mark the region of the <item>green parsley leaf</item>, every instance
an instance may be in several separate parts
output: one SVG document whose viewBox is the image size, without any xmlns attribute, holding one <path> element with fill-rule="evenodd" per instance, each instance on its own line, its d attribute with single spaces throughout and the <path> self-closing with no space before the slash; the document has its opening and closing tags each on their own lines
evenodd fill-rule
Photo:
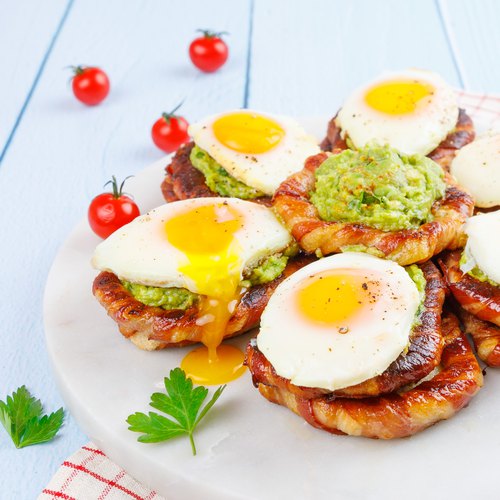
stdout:
<svg viewBox="0 0 500 500">
<path fill-rule="evenodd" d="M 43 409 L 41 402 L 32 396 L 24 385 L 14 392 L 11 396 L 7 396 L 6 401 L 0 401 L 0 422 L 10 436 L 14 444 L 17 448 L 21 448 L 49 441 L 53 439 L 62 425 L 64 418 L 64 412 L 62 408 L 49 415 L 42 415 Z"/>
<path fill-rule="evenodd" d="M 185 373 L 180 367 L 170 371 L 170 377 L 165 377 L 164 382 L 167 394 L 163 393 L 152 393 L 150 406 L 174 418 L 175 421 L 152 411 L 147 414 L 139 412 L 134 413 L 127 418 L 127 422 L 131 431 L 144 433 L 137 440 L 144 443 L 152 443 L 164 441 L 183 434 L 188 434 L 190 441 L 193 455 L 197 455 L 193 436 L 193 432 L 202 419 L 212 407 L 225 389 L 225 385 L 218 388 L 210 400 L 200 412 L 200 409 L 208 394 L 208 389 L 202 386 L 194 388 L 191 379 L 187 378 Z"/>
</svg>

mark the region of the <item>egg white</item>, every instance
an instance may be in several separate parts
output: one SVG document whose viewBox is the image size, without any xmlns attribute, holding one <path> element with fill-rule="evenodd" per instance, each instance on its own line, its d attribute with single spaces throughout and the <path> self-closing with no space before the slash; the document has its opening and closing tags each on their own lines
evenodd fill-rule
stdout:
<svg viewBox="0 0 500 500">
<path fill-rule="evenodd" d="M 461 269 L 466 272 L 476 266 L 492 280 L 497 283 L 500 283 L 500 268 L 499 264 L 500 236 L 500 210 L 492 212 L 478 215 L 469 218 L 466 222 L 464 230 L 468 237 L 465 249 L 467 258 L 466 267 Z"/>
<path fill-rule="evenodd" d="M 281 283 L 271 298 L 261 318 L 260 332 L 257 337 L 257 346 L 271 363 L 277 374 L 290 380 L 295 385 L 321 388 L 333 391 L 360 383 L 382 373 L 403 351 L 408 345 L 410 332 L 420 300 L 418 289 L 404 268 L 393 262 L 362 253 L 350 252 L 330 256 L 308 265 L 296 272 Z M 348 334 L 341 334 L 334 328 L 317 324 L 304 317 L 296 308 L 296 292 L 305 279 L 324 271 L 343 268 L 363 270 L 368 280 L 372 278 L 380 282 L 379 289 L 382 293 L 374 304 L 364 304 L 362 311 L 351 324 Z"/>
<path fill-rule="evenodd" d="M 236 110 L 208 117 L 194 124 L 190 125 L 189 132 L 197 146 L 206 151 L 213 158 L 228 172 L 239 181 L 268 195 L 272 195 L 283 181 L 292 174 L 302 169 L 306 158 L 320 151 L 315 139 L 311 136 L 291 118 L 273 115 L 254 110 Z M 261 115 L 277 122 L 285 132 L 284 137 L 275 147 L 266 152 L 258 154 L 237 152 L 220 143 L 214 134 L 212 126 L 213 122 L 219 118 L 228 114 L 242 111 Z"/>
<path fill-rule="evenodd" d="M 286 229 L 282 226 L 269 208 L 250 202 L 233 198 L 204 198 L 179 201 L 163 205 L 138 218 L 119 229 L 98 245 L 92 258 L 92 264 L 96 269 L 113 272 L 121 279 L 140 284 L 158 287 L 174 287 L 185 288 L 195 293 L 199 293 L 196 283 L 179 270 L 185 264 L 186 258 L 183 252 L 171 245 L 166 236 L 165 223 L 168 219 L 194 208 L 207 205 L 220 205 L 224 202 L 244 215 L 244 225 L 233 234 L 240 247 L 239 273 L 241 278 L 245 267 L 252 267 L 265 257 L 281 251 L 289 245 L 292 239 Z M 186 233 L 191 229 L 186 226 Z"/>
<path fill-rule="evenodd" d="M 485 208 L 500 205 L 500 134 L 495 134 L 485 136 L 477 139 L 473 142 L 460 149 L 452 162 L 450 167 L 452 175 L 456 178 L 457 182 L 468 190 L 474 198 L 476 206 Z"/>
<path fill-rule="evenodd" d="M 337 116 L 336 123 L 341 129 L 343 134 L 348 136 L 356 148 L 360 148 L 371 142 L 383 145 L 388 144 L 406 154 L 419 154 L 426 155 L 438 146 L 455 127 L 458 117 L 459 111 L 456 93 L 440 76 L 430 72 L 419 70 L 410 70 L 406 71 L 386 73 L 367 84 L 357 89 L 346 101 Z M 420 100 L 414 112 L 398 115 L 393 115 L 381 112 L 370 107 L 365 100 L 365 95 L 374 85 L 395 80 L 414 80 L 429 84 L 435 89 L 433 94 Z"/>
</svg>

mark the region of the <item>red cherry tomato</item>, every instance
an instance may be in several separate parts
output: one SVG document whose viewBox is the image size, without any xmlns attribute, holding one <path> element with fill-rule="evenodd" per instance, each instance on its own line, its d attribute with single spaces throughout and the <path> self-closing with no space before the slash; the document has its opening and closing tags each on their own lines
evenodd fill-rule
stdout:
<svg viewBox="0 0 500 500">
<path fill-rule="evenodd" d="M 197 30 L 202 32 L 203 36 L 195 39 L 190 45 L 189 50 L 189 54 L 192 61 L 195 66 L 202 71 L 207 72 L 213 72 L 220 68 L 226 61 L 228 57 L 228 48 L 224 40 L 220 39 L 222 35 L 227 34 L 224 32 L 217 33 L 206 30 Z"/>
<path fill-rule="evenodd" d="M 78 67 L 73 67 L 74 75 L 72 79 L 72 87 L 74 95 L 78 100 L 87 105 L 96 105 L 105 99 L 109 92 L 110 86 L 109 80 L 105 72 L 96 67 L 88 67 L 76 66 Z"/>
<path fill-rule="evenodd" d="M 189 136 L 187 131 L 189 124 L 183 117 L 175 115 L 175 113 L 180 107 L 182 103 L 169 113 L 163 113 L 161 118 L 156 121 L 153 126 L 151 132 L 153 141 L 157 147 L 167 153 L 170 153 L 176 150 L 183 144 L 189 141 Z"/>
<path fill-rule="evenodd" d="M 115 176 L 112 176 L 112 180 L 105 184 L 105 186 L 111 183 L 113 191 L 112 193 L 103 193 L 95 197 L 90 204 L 88 211 L 88 219 L 90 226 L 95 233 L 102 238 L 106 238 L 115 231 L 140 215 L 139 209 L 136 203 L 128 196 L 122 193 L 123 186 L 128 177 L 122 182 L 119 189 Z"/>
</svg>

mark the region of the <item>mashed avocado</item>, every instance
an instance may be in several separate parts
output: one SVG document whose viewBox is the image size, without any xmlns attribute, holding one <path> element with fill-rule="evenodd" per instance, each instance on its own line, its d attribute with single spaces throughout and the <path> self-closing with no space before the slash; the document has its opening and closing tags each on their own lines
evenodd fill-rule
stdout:
<svg viewBox="0 0 500 500">
<path fill-rule="evenodd" d="M 207 185 L 212 191 L 217 193 L 222 196 L 229 197 L 234 197 L 242 199 L 253 199 L 264 195 L 265 194 L 239 181 L 232 176 L 205 151 L 195 145 L 192 150 L 190 156 L 190 160 L 193 166 L 205 175 L 205 181 Z"/>
<path fill-rule="evenodd" d="M 152 306 L 161 307 L 166 310 L 176 309 L 185 310 L 192 306 L 198 299 L 198 295 L 183 288 L 167 288 L 148 286 L 129 282 L 122 279 L 121 283 L 137 300 L 147 305 Z M 254 268 L 249 271 L 248 275 L 242 283 L 242 286 L 248 288 L 255 285 L 264 284 L 274 280 L 282 273 L 288 261 L 288 257 L 297 253 L 297 247 L 292 245 L 281 254 L 272 255 L 264 259 Z"/>
<path fill-rule="evenodd" d="M 346 245 L 340 248 L 343 253 L 348 252 L 361 252 L 369 254 L 381 258 L 385 258 L 385 254 L 379 250 L 375 247 L 371 247 L 361 244 L 356 244 L 352 245 Z"/>
<path fill-rule="evenodd" d="M 423 310 L 424 305 L 425 295 L 426 280 L 422 271 L 416 264 L 405 267 L 405 269 L 410 277 L 416 285 L 420 296 L 420 300 L 418 308 L 416 314 L 416 319 L 414 322 L 414 326 L 420 323 L 420 315 Z"/>
<path fill-rule="evenodd" d="M 276 254 L 269 257 L 264 260 L 256 267 L 252 270 L 248 276 L 241 284 L 246 287 L 267 283 L 278 277 L 284 270 L 288 261 L 288 256 L 284 255 L 280 255 Z"/>
<path fill-rule="evenodd" d="M 186 289 L 182 288 L 165 288 L 149 286 L 133 283 L 126 281 L 122 281 L 123 286 L 139 301 L 147 305 L 152 306 L 161 307 L 166 310 L 177 309 L 185 310 L 192 306 L 196 301 L 198 296 Z"/>
<path fill-rule="evenodd" d="M 500 287 L 500 284 L 492 280 L 476 265 L 471 269 L 465 272 L 479 281 L 483 282 L 487 282 L 496 287 Z M 468 261 L 465 249 L 460 258 L 459 265 L 460 269 L 468 269 L 467 261 Z"/>
<path fill-rule="evenodd" d="M 257 266 L 256 266 L 247 273 L 243 273 L 245 278 L 242 282 L 242 286 L 247 287 L 268 283 L 280 276 L 286 267 L 289 258 L 299 254 L 299 246 L 294 240 L 283 252 L 269 256 L 259 262 Z"/>
<path fill-rule="evenodd" d="M 410 265 L 405 267 L 406 272 L 410 275 L 410 277 L 417 286 L 418 293 L 420 294 L 420 303 L 417 313 L 419 314 L 424 304 L 425 294 L 425 286 L 427 282 L 421 268 L 415 264 Z"/>
<path fill-rule="evenodd" d="M 444 175 L 441 167 L 431 160 L 421 155 L 405 155 L 387 146 L 370 145 L 357 151 L 347 150 L 328 158 L 317 170 L 315 174 L 316 179 L 315 190 L 310 194 L 311 200 L 318 210 L 320 216 L 323 220 L 360 223 L 385 231 L 392 231 L 416 228 L 432 219 L 431 208 L 434 201 L 442 197 L 445 191 Z"/>
</svg>

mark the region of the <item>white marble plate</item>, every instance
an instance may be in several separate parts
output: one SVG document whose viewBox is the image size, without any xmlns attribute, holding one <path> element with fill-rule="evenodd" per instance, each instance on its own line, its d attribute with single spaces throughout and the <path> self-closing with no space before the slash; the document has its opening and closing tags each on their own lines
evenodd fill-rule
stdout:
<svg viewBox="0 0 500 500">
<path fill-rule="evenodd" d="M 147 411 L 150 393 L 162 388 L 162 380 L 180 361 L 189 348 L 149 352 L 140 351 L 120 335 L 115 324 L 92 296 L 91 285 L 96 272 L 90 267 L 89 260 L 98 239 L 83 220 L 69 236 L 57 255 L 47 282 L 44 309 L 47 346 L 61 392 L 68 408 L 84 431 L 108 456 L 140 481 L 150 486 L 169 499 L 295 499 L 440 498 L 493 497 L 498 472 L 496 455 L 500 445 L 500 373 L 490 369 L 485 379 L 485 388 L 457 416 L 410 438 L 385 442 L 329 434 L 313 428 L 287 409 L 268 403 L 252 385 L 249 373 L 229 384 L 219 401 L 203 422 L 195 436 L 199 455 L 192 456 L 188 438 L 180 438 L 158 444 L 137 443 L 138 434 L 127 431 L 126 417 L 136 411 Z M 136 198 L 143 212 L 163 202 L 160 187 L 165 159 L 139 173 L 126 187 Z M 327 121 L 323 119 L 303 121 L 306 128 L 320 137 Z M 231 342 L 243 347 L 250 337 L 245 335 Z"/>
</svg>

